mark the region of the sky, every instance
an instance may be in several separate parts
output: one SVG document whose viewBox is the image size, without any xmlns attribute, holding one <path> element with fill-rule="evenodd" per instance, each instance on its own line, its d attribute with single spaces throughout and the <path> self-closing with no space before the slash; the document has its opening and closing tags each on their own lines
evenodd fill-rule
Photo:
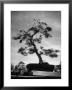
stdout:
<svg viewBox="0 0 72 90">
<path fill-rule="evenodd" d="M 31 54 L 29 55 L 28 53 L 28 56 L 24 56 L 19 53 L 17 53 L 18 49 L 23 46 L 24 46 L 24 43 L 22 43 L 20 44 L 18 40 L 13 40 L 12 37 L 16 36 L 19 29 L 20 30 L 22 29 L 27 30 L 31 27 L 32 27 L 34 22 L 33 23 L 33 19 L 40 19 L 42 21 L 47 23 L 49 27 L 50 26 L 52 29 L 52 31 L 50 33 L 52 36 L 53 37 L 46 39 L 44 37 L 41 43 L 41 47 L 42 46 L 46 49 L 52 48 L 55 49 L 61 50 L 61 13 L 60 11 L 11 11 L 11 63 L 14 65 L 18 64 L 21 60 L 22 61 L 26 64 L 31 63 L 37 63 L 39 62 L 38 58 L 36 54 Z M 52 58 L 48 56 L 42 55 L 42 58 L 44 62 L 47 62 L 53 65 L 57 65 L 60 64 L 61 58 L 61 53 L 60 53 L 61 51 L 58 53 L 58 57 L 56 58 Z M 39 48 L 40 45 L 35 45 Z"/>
</svg>

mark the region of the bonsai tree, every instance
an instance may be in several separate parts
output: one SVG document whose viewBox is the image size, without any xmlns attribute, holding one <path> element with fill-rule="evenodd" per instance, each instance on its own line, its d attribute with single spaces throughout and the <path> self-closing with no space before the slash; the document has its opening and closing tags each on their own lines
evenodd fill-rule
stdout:
<svg viewBox="0 0 72 90">
<path fill-rule="evenodd" d="M 56 54 L 60 51 L 59 50 L 55 50 L 51 48 L 49 49 L 43 49 L 45 48 L 41 46 L 41 42 L 43 38 L 47 38 L 46 39 L 53 37 L 52 36 L 50 33 L 52 30 L 52 28 L 48 26 L 48 24 L 44 22 L 39 21 L 41 20 L 35 20 L 34 18 L 34 25 L 27 30 L 19 30 L 19 34 L 18 32 L 17 36 L 13 37 L 14 40 L 19 40 L 19 44 L 20 43 L 24 42 L 24 44 L 25 42 L 24 47 L 20 47 L 18 50 L 18 53 L 20 53 L 25 56 L 27 56 L 29 54 L 34 54 L 34 52 L 37 56 L 39 60 L 39 64 L 43 64 L 42 56 L 43 55 L 41 54 L 46 55 L 53 58 L 55 57 L 55 59 L 58 55 Z M 37 45 L 38 44 L 40 44 L 40 51 L 38 50 Z"/>
</svg>

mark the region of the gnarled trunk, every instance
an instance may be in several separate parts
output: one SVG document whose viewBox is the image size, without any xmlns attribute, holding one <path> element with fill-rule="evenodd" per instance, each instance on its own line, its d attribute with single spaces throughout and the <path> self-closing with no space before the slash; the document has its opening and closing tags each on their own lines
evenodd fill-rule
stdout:
<svg viewBox="0 0 72 90">
<path fill-rule="evenodd" d="M 35 52 L 38 57 L 39 61 L 39 64 L 42 64 L 43 62 L 41 55 L 38 53 L 38 49 L 37 49 L 35 44 L 32 38 L 33 38 L 33 36 L 30 40 L 34 48 Z"/>
<path fill-rule="evenodd" d="M 39 51 L 36 51 L 37 57 L 38 55 L 39 63 L 40 64 L 44 63 L 43 62 L 41 55 L 37 52 Z"/>
<path fill-rule="evenodd" d="M 36 55 L 37 55 L 39 60 L 39 64 L 42 64 L 43 62 L 41 55 L 39 54 L 35 44 L 33 42 L 33 44 L 35 51 Z"/>
</svg>

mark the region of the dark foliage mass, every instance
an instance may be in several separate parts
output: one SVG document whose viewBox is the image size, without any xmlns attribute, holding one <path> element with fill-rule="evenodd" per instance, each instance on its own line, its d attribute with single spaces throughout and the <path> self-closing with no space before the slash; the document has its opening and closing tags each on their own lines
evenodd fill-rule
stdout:
<svg viewBox="0 0 72 90">
<path fill-rule="evenodd" d="M 11 76 L 16 76 L 14 77 L 23 76 L 33 76 L 33 71 L 32 73 L 33 70 L 36 71 L 34 70 L 38 71 L 42 71 L 55 72 L 61 73 L 61 65 L 62 64 L 58 65 L 53 66 L 55 65 L 51 65 L 47 63 L 40 64 L 32 63 L 34 64 L 29 64 L 25 65 L 24 62 L 20 61 L 22 62 L 19 62 L 17 65 L 13 66 L 15 65 L 11 64 Z"/>
<path fill-rule="evenodd" d="M 28 72 L 28 70 L 25 64 L 24 65 L 24 61 L 23 63 L 22 61 L 18 63 L 18 65 L 13 66 L 11 63 L 11 75 L 20 76 L 27 76 L 32 75 L 32 72 Z"/>
<path fill-rule="evenodd" d="M 46 55 L 52 58 L 54 58 L 58 57 L 58 54 L 56 54 L 60 51 L 59 50 L 55 50 L 51 49 L 45 50 L 41 45 L 41 50 L 39 53 L 38 51 L 36 43 L 39 44 L 41 44 L 41 42 L 43 38 L 44 37 L 48 39 L 50 37 L 51 37 L 53 36 L 49 33 L 53 30 L 52 29 L 51 27 L 47 25 L 47 23 L 39 21 L 41 20 L 36 20 L 34 19 L 35 22 L 34 25 L 27 30 L 20 30 L 18 35 L 12 38 L 15 40 L 19 40 L 19 43 L 22 43 L 24 40 L 26 47 L 23 47 L 19 48 L 18 53 L 20 53 L 25 56 L 27 56 L 29 54 L 37 53 L 35 54 L 38 56 L 39 60 L 39 64 L 42 64 L 43 62 L 41 55 L 44 54 L 42 55 Z M 38 37 L 36 37 L 37 34 Z M 28 49 L 28 53 L 27 51 Z"/>
</svg>

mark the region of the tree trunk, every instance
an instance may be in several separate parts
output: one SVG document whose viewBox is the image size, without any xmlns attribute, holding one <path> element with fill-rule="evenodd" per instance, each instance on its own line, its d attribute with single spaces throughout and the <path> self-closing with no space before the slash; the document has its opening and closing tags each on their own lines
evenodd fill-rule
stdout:
<svg viewBox="0 0 72 90">
<path fill-rule="evenodd" d="M 36 53 L 36 55 L 37 55 L 39 60 L 39 64 L 42 64 L 43 62 L 41 55 L 39 54 L 35 44 L 33 42 L 34 49 Z"/>
<path fill-rule="evenodd" d="M 42 64 L 43 62 L 41 55 L 37 52 L 39 51 L 36 51 L 36 53 L 39 59 L 39 64 Z"/>
</svg>

